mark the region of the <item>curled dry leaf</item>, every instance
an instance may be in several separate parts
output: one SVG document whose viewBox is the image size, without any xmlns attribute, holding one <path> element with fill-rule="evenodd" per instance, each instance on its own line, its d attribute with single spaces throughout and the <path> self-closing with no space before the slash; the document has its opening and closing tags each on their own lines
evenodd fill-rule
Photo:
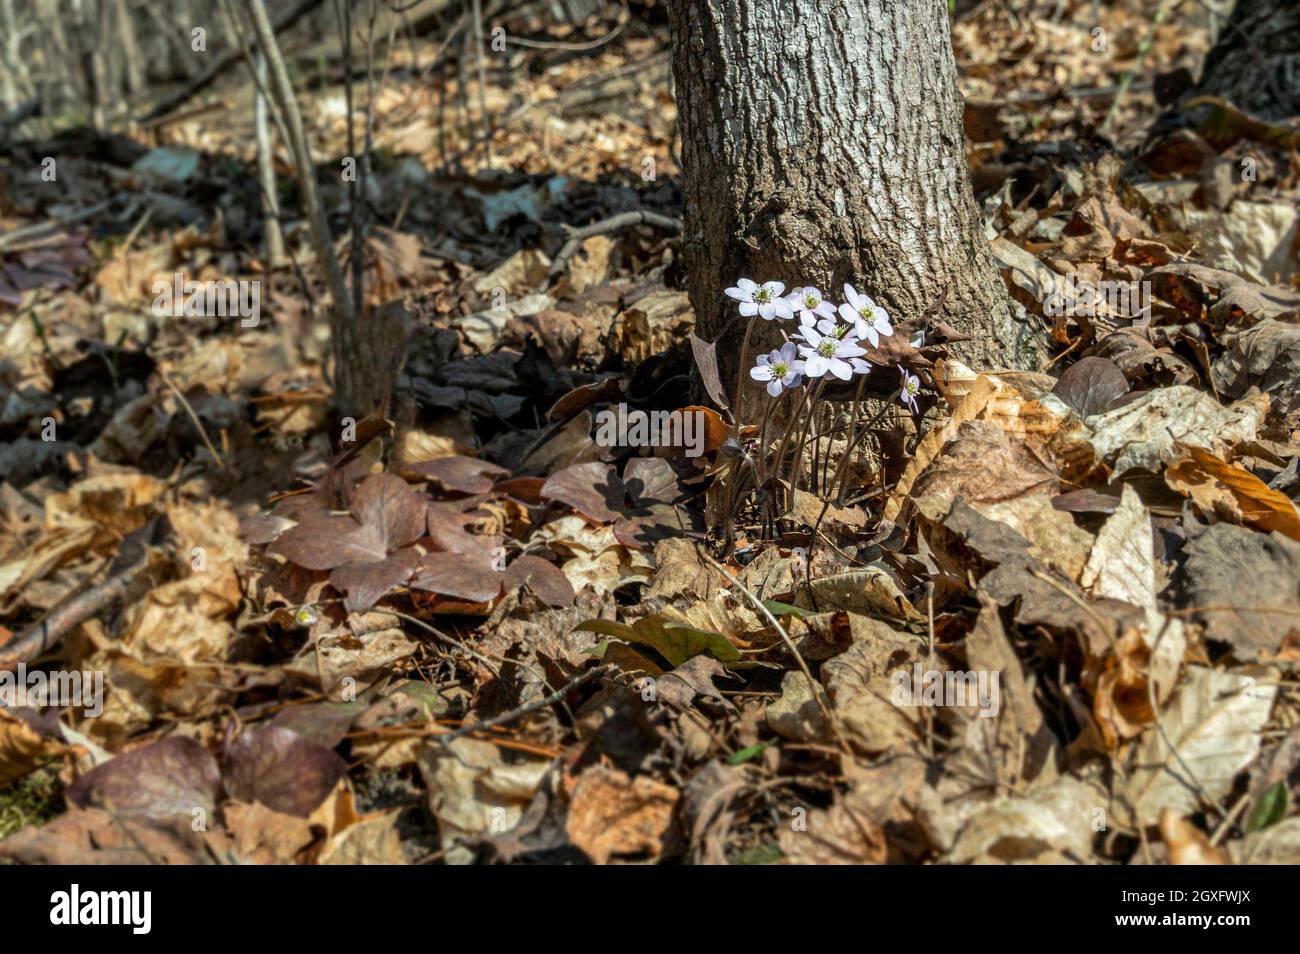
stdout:
<svg viewBox="0 0 1300 954">
<path fill-rule="evenodd" d="M 1197 447 L 1187 447 L 1169 464 L 1164 477 L 1171 488 L 1191 498 L 1203 512 L 1215 514 L 1234 523 L 1244 523 L 1267 532 L 1278 532 L 1300 542 L 1300 514 L 1290 499 L 1280 492 L 1271 488 L 1244 468 L 1226 462 L 1207 451 Z"/>
<path fill-rule="evenodd" d="M 570 840 L 598 864 L 606 864 L 615 855 L 645 855 L 657 857 L 670 847 L 674 811 L 680 796 L 678 790 L 646 776 L 632 778 L 619 770 L 597 765 L 587 768 L 579 778 L 570 803 L 566 827 Z"/>
</svg>

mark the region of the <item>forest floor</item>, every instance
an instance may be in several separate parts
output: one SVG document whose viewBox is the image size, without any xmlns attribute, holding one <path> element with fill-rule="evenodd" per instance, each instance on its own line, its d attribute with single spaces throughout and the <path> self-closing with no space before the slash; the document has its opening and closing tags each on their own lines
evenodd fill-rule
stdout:
<svg viewBox="0 0 1300 954">
<path fill-rule="evenodd" d="M 646 225 L 593 236 L 552 274 L 569 229 L 635 210 L 681 218 L 666 26 L 632 23 L 587 50 L 615 21 L 568 34 L 541 19 L 509 23 L 509 34 L 561 43 L 491 53 L 485 90 L 447 60 L 439 36 L 400 44 L 376 73 L 364 301 L 404 329 L 404 365 L 385 415 L 346 421 L 331 409 L 327 299 L 287 161 L 278 168 L 291 264 L 265 262 L 249 85 L 241 66 L 176 120 L 129 138 L 73 130 L 0 146 L 0 659 L 47 619 L 54 636 L 27 668 L 103 675 L 95 705 L 0 709 L 0 858 L 20 862 L 312 863 L 623 862 L 1300 862 L 1300 681 L 1300 283 L 1296 252 L 1300 125 L 1261 123 L 1218 101 L 1170 123 L 1154 97 L 1181 67 L 1196 72 L 1211 36 L 1195 18 L 1163 24 L 1139 63 L 1150 20 L 1127 4 L 1109 7 L 1101 52 L 1086 3 L 1056 19 L 985 2 L 953 23 L 976 193 L 1007 288 L 1027 317 L 1052 327 L 1058 356 L 1040 372 L 978 373 L 937 355 L 924 370 L 929 412 L 888 411 L 852 472 L 857 491 L 812 534 L 821 502 L 797 497 L 793 528 L 768 541 L 744 512 L 734 553 L 718 546 L 717 500 L 707 489 L 723 452 L 716 412 L 703 457 L 644 456 L 593 440 L 595 415 L 617 404 L 672 411 L 687 403 L 693 321 L 673 233 Z M 347 255 L 346 95 L 335 79 L 315 83 L 309 62 L 298 88 L 339 250 Z M 256 315 L 160 316 L 154 283 L 186 278 L 260 282 Z M 1090 314 L 1050 314 L 1065 280 L 1149 291 L 1149 321 L 1110 296 Z M 899 672 L 918 682 L 901 703 Z"/>
</svg>

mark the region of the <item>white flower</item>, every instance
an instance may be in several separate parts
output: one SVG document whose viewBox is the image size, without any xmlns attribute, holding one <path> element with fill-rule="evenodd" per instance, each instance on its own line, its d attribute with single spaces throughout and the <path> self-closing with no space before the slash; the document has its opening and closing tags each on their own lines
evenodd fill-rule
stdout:
<svg viewBox="0 0 1300 954">
<path fill-rule="evenodd" d="M 737 286 L 725 290 L 726 295 L 740 302 L 739 311 L 742 316 L 749 317 L 757 314 L 767 321 L 777 317 L 788 320 L 794 317 L 793 309 L 788 301 L 781 296 L 785 286 L 780 282 L 767 282 L 761 285 L 747 278 L 740 278 Z"/>
<path fill-rule="evenodd" d="M 785 388 L 797 387 L 801 383 L 805 362 L 796 358 L 796 346 L 788 341 L 779 349 L 758 357 L 757 364 L 750 370 L 750 375 L 755 381 L 767 382 L 766 390 L 773 397 L 779 396 Z"/>
<path fill-rule="evenodd" d="M 909 407 L 914 414 L 919 412 L 916 396 L 920 389 L 920 381 L 918 376 L 910 374 L 906 369 L 899 367 L 903 379 L 899 397 L 900 402 Z"/>
<path fill-rule="evenodd" d="M 821 377 L 827 373 L 845 381 L 850 379 L 856 368 L 853 361 L 866 353 L 851 335 L 841 338 L 831 335 L 822 335 L 813 325 L 803 325 L 800 332 L 806 344 L 800 345 L 799 350 L 805 357 L 804 373 L 810 378 Z"/>
<path fill-rule="evenodd" d="M 815 324 L 818 318 L 827 319 L 833 318 L 835 314 L 835 306 L 823 298 L 819 290 L 811 285 L 796 289 L 788 298 L 788 301 L 800 319 L 801 324 Z"/>
<path fill-rule="evenodd" d="M 809 319 L 805 318 L 801 320 L 800 330 L 790 336 L 794 339 L 808 341 L 805 332 L 811 328 L 822 336 L 842 337 L 850 331 L 848 327 L 841 326 L 832 318 L 817 318 Z"/>
<path fill-rule="evenodd" d="M 859 294 L 854 287 L 846 283 L 844 287 L 845 303 L 840 305 L 838 311 L 841 317 L 854 326 L 854 335 L 859 338 L 866 338 L 874 348 L 879 346 L 879 338 L 892 335 L 893 329 L 887 312 L 868 296 Z"/>
</svg>

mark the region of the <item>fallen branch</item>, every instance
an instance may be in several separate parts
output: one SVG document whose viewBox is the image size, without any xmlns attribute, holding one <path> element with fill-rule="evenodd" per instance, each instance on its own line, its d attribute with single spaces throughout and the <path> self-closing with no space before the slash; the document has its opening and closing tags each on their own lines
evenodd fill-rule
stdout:
<svg viewBox="0 0 1300 954">
<path fill-rule="evenodd" d="M 110 569 L 110 575 L 104 581 L 65 600 L 48 613 L 45 617 L 25 630 L 10 644 L 0 649 L 0 672 L 15 670 L 18 664 L 31 662 L 55 647 L 74 628 L 102 611 L 111 604 L 127 595 L 138 576 L 148 563 L 145 542 L 153 538 L 158 526 L 156 521 L 148 524 L 123 542 L 119 555 Z"/>
<path fill-rule="evenodd" d="M 591 237 L 608 234 L 641 225 L 648 225 L 675 234 L 680 234 L 684 228 L 681 220 L 649 211 L 642 210 L 619 214 L 580 228 L 566 227 L 567 240 L 555 257 L 550 270 L 552 280 L 562 272 L 584 242 Z"/>
</svg>

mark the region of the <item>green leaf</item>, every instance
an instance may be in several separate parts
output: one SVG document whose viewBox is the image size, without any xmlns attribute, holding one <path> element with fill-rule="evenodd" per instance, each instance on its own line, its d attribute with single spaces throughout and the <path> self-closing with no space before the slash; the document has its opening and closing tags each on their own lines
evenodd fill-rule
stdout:
<svg viewBox="0 0 1300 954">
<path fill-rule="evenodd" d="M 779 846 L 773 843 L 751 847 L 735 858 L 734 863 L 738 865 L 760 865 L 775 864 L 782 859 L 783 853 Z"/>
<path fill-rule="evenodd" d="M 800 619 L 806 618 L 815 615 L 812 611 L 779 601 L 775 600 L 767 600 L 763 602 L 764 607 L 774 616 L 792 615 Z"/>
<path fill-rule="evenodd" d="M 727 764 L 734 766 L 739 765 L 751 760 L 761 754 L 771 743 L 764 742 L 749 746 L 734 753 L 727 758 Z"/>
<path fill-rule="evenodd" d="M 1245 829 L 1248 833 L 1262 830 L 1282 820 L 1286 815 L 1288 808 L 1288 792 L 1284 782 L 1279 782 L 1266 790 L 1249 814 Z"/>
<path fill-rule="evenodd" d="M 659 614 L 639 619 L 632 625 L 606 620 L 592 620 L 579 624 L 574 630 L 593 632 L 651 648 L 657 652 L 675 668 L 696 655 L 706 654 L 723 662 L 735 662 L 741 659 L 740 651 L 723 635 L 672 622 Z"/>
</svg>

